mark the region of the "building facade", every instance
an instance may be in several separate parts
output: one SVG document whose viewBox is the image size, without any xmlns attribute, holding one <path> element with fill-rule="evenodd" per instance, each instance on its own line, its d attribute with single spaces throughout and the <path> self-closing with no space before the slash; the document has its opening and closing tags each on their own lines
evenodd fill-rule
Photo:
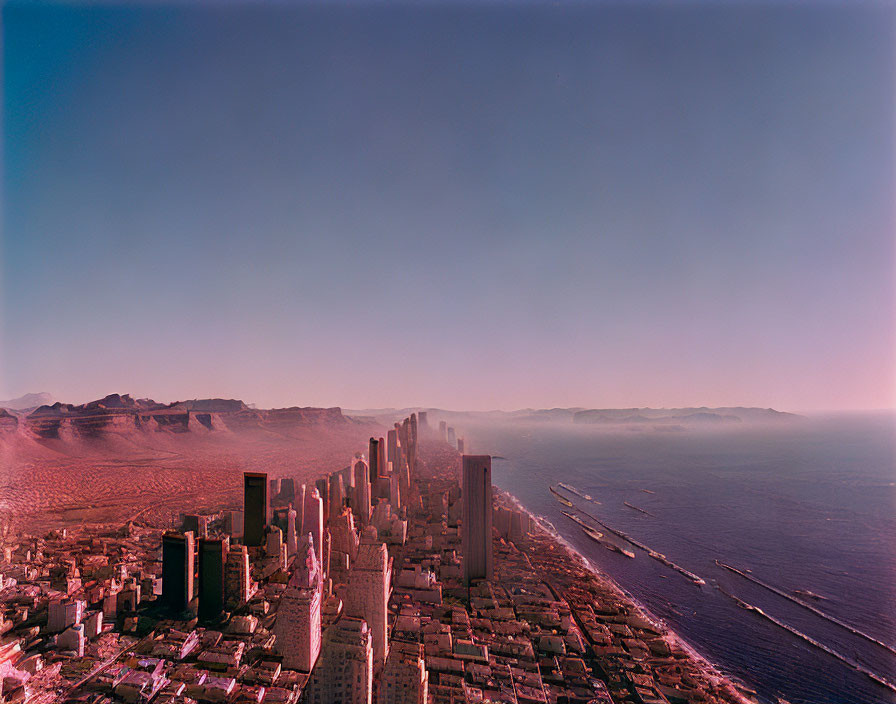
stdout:
<svg viewBox="0 0 896 704">
<path fill-rule="evenodd" d="M 492 532 L 493 508 L 491 474 L 491 457 L 487 455 L 464 455 L 462 467 L 462 543 L 464 584 L 469 585 L 473 580 L 482 579 L 492 580 L 493 576 L 493 555 Z"/>
</svg>

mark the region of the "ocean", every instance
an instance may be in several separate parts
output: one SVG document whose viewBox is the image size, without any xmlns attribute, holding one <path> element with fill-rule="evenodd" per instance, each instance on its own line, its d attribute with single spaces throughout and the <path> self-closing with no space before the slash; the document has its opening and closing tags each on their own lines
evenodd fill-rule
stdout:
<svg viewBox="0 0 896 704">
<path fill-rule="evenodd" d="M 547 520 L 576 549 L 721 670 L 756 690 L 762 702 L 877 704 L 896 702 L 896 694 L 831 654 L 755 612 L 740 607 L 732 596 L 759 608 L 775 620 L 879 676 L 896 682 L 896 654 L 885 646 L 896 649 L 896 426 L 892 414 L 806 418 L 774 425 L 686 431 L 623 430 L 559 423 L 482 424 L 462 428 L 472 451 L 503 457 L 493 460 L 493 484 L 515 495 L 530 512 Z M 632 560 L 591 540 L 560 510 L 568 510 L 548 490 L 561 481 L 591 496 L 598 504 L 561 490 L 576 506 L 706 580 L 702 587 L 638 549 Z M 842 623 L 835 623 L 784 597 L 783 591 Z M 741 570 L 743 576 L 716 564 L 716 559 Z M 618 545 L 625 541 L 596 526 Z"/>
</svg>

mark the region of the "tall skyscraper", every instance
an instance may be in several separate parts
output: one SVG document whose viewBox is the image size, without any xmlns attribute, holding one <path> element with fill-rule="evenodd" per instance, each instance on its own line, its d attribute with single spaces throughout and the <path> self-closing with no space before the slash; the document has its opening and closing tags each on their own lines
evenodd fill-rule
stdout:
<svg viewBox="0 0 896 704">
<path fill-rule="evenodd" d="M 395 425 L 397 426 L 387 432 L 386 443 L 386 462 L 392 462 L 393 469 L 399 466 L 398 454 L 400 445 L 398 435 L 398 424 Z"/>
<path fill-rule="evenodd" d="M 314 482 L 323 505 L 323 524 L 325 528 L 329 522 L 329 482 L 327 477 L 321 477 Z"/>
<path fill-rule="evenodd" d="M 372 704 L 373 658 L 372 637 L 367 624 L 363 619 L 344 616 L 326 631 L 320 661 L 316 666 L 305 690 L 303 701 L 307 704 Z"/>
<path fill-rule="evenodd" d="M 347 615 L 365 619 L 370 628 L 373 639 L 374 662 L 377 669 L 384 664 L 388 651 L 388 615 L 387 611 L 391 590 L 391 561 L 385 543 L 362 543 L 358 550 L 358 556 L 351 570 L 345 608 Z"/>
<path fill-rule="evenodd" d="M 268 479 L 266 473 L 244 472 L 244 541 L 247 546 L 262 546 L 264 542 L 264 529 L 269 521 L 269 514 Z"/>
<path fill-rule="evenodd" d="M 200 538 L 198 546 L 198 595 L 199 599 L 198 612 L 199 618 L 205 620 L 213 620 L 219 617 L 224 610 L 225 600 L 225 565 L 229 549 L 229 540 L 226 536 L 222 538 Z"/>
<path fill-rule="evenodd" d="M 371 509 L 371 487 L 369 479 L 369 469 L 367 464 L 364 460 L 359 458 L 354 460 L 353 469 L 354 488 L 352 499 L 352 507 L 362 525 L 366 525 L 369 520 Z"/>
<path fill-rule="evenodd" d="M 162 574 L 163 585 L 162 602 L 165 608 L 172 613 L 178 614 L 187 610 L 194 596 L 194 537 L 192 532 L 188 531 L 184 533 L 169 532 L 164 534 L 162 538 Z"/>
<path fill-rule="evenodd" d="M 493 556 L 492 533 L 493 509 L 491 473 L 491 457 L 487 455 L 463 455 L 462 497 L 462 542 L 464 583 L 468 585 L 475 579 L 493 579 Z"/>
<path fill-rule="evenodd" d="M 311 486 L 306 486 L 304 494 L 304 504 L 302 533 L 305 535 L 310 533 L 313 537 L 313 543 L 316 556 L 323 556 L 323 543 L 322 545 L 324 527 L 323 520 L 323 502 L 316 488 Z"/>
<path fill-rule="evenodd" d="M 341 473 L 335 472 L 329 475 L 329 516 L 331 519 L 340 515 L 345 504 L 345 489 Z"/>
<path fill-rule="evenodd" d="M 297 524 L 297 513 L 291 504 L 287 512 L 286 525 L 286 532 L 287 554 L 291 558 L 296 554 L 298 547 L 298 535 L 299 527 Z"/>
<path fill-rule="evenodd" d="M 369 463 L 369 480 L 372 486 L 375 484 L 379 476 L 385 475 L 385 468 L 379 464 L 379 440 L 373 437 L 369 439 L 368 461 Z"/>
<path fill-rule="evenodd" d="M 311 673 L 317 660 L 321 645 L 321 620 L 322 574 L 314 549 L 312 536 L 307 534 L 303 536 L 296 562 L 296 568 L 281 598 L 274 626 L 276 652 L 283 656 L 283 667 Z"/>
<path fill-rule="evenodd" d="M 241 545 L 233 545 L 229 550 L 225 566 L 225 598 L 228 606 L 237 607 L 246 603 L 252 594 L 252 584 L 247 546 Z"/>
</svg>

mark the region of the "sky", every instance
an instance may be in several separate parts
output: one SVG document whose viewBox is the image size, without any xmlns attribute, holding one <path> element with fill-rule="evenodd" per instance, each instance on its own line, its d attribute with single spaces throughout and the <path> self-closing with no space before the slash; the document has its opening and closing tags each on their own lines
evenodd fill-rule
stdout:
<svg viewBox="0 0 896 704">
<path fill-rule="evenodd" d="M 896 167 L 896 5 L 880 3 L 389 3 L 52 4 L 11 0 L 3 6 L 3 232 L 0 248 L 0 399 L 43 390 L 66 402 L 82 402 L 116 392 L 163 401 L 214 396 L 241 398 L 264 407 L 311 405 L 356 408 L 422 405 L 457 409 L 748 405 L 799 411 L 896 407 Z"/>
</svg>

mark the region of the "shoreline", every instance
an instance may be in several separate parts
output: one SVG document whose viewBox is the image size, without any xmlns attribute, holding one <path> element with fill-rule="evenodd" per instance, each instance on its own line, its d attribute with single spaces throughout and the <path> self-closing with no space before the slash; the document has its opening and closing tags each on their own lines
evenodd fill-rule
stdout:
<svg viewBox="0 0 896 704">
<path fill-rule="evenodd" d="M 571 561 L 577 563 L 597 580 L 603 588 L 615 594 L 619 600 L 627 604 L 638 614 L 654 625 L 662 634 L 663 639 L 680 649 L 692 662 L 707 679 L 724 688 L 737 704 L 756 704 L 762 701 L 755 692 L 754 688 L 736 676 L 724 673 L 721 668 L 684 639 L 664 620 L 658 617 L 636 597 L 621 586 L 609 575 L 575 548 L 569 542 L 546 517 L 534 514 L 510 491 L 494 486 L 498 498 L 502 498 L 527 515 L 540 532 L 565 552 Z"/>
</svg>

